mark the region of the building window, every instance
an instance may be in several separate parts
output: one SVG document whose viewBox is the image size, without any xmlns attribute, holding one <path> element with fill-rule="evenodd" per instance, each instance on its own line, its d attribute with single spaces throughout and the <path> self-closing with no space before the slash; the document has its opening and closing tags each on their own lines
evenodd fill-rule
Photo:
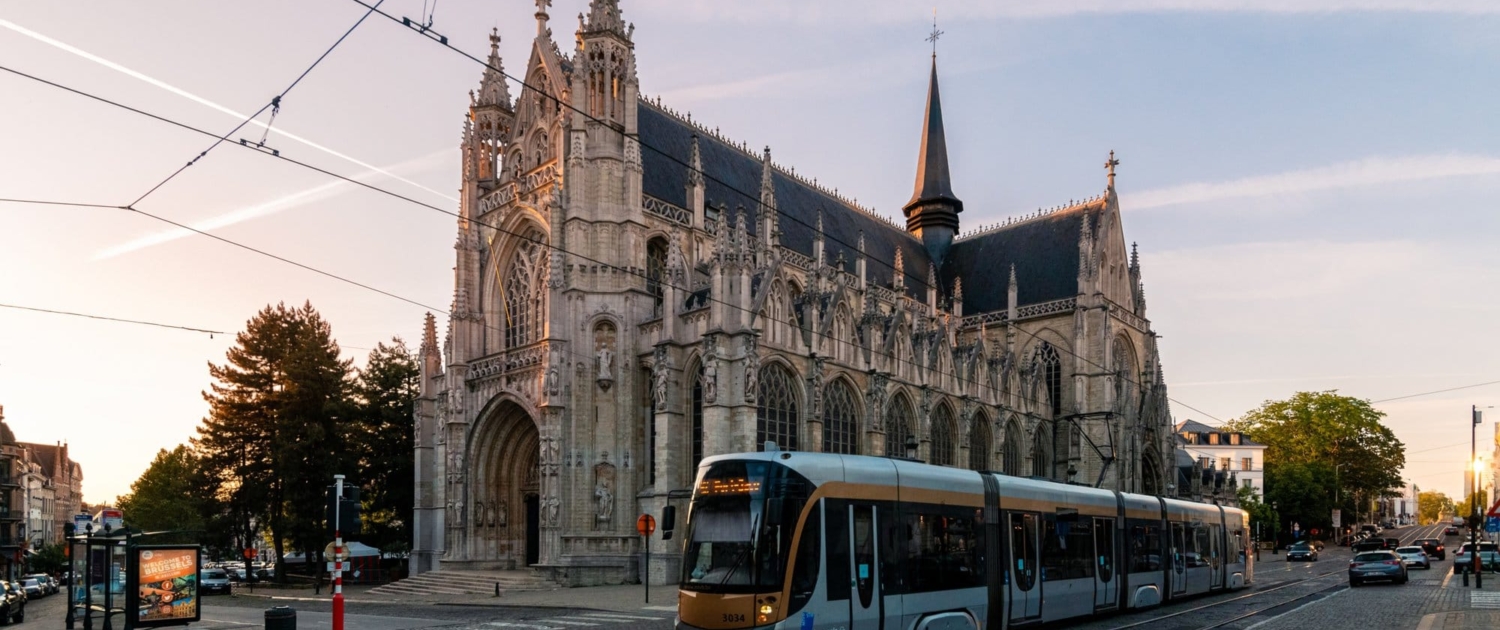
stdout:
<svg viewBox="0 0 1500 630">
<path fill-rule="evenodd" d="M 932 421 L 930 449 L 931 464 L 943 466 L 951 466 L 954 462 L 954 434 L 953 419 L 952 414 L 946 405 L 939 405 Z"/>
<path fill-rule="evenodd" d="M 1246 457 L 1242 459 L 1242 470 L 1246 471 L 1250 471 L 1254 470 L 1253 465 L 1253 457 Z"/>
<path fill-rule="evenodd" d="M 1202 469 L 1206 470 L 1211 467 L 1211 458 L 1207 456 L 1199 456 L 1199 464 Z"/>
<path fill-rule="evenodd" d="M 1007 424 L 1004 440 L 1002 466 L 1004 474 L 1018 476 L 1022 475 L 1023 446 L 1024 437 L 1017 421 L 1013 418 Z"/>
<path fill-rule="evenodd" d="M 1051 461 L 1048 435 L 1044 428 L 1039 426 L 1034 435 L 1032 451 L 1032 476 L 1046 478 L 1051 478 Z"/>
<path fill-rule="evenodd" d="M 704 370 L 702 365 L 700 364 L 694 375 L 692 387 L 691 428 L 691 468 L 689 472 L 689 477 L 695 477 L 698 465 L 704 457 L 703 446 L 703 388 Z"/>
<path fill-rule="evenodd" d="M 647 246 L 646 275 L 646 283 L 647 291 L 655 301 L 655 315 L 659 316 L 663 314 L 662 304 L 664 293 L 663 280 L 665 276 L 665 269 L 667 254 L 667 245 L 664 239 L 657 238 L 649 241 Z"/>
<path fill-rule="evenodd" d="M 987 470 L 991 469 L 990 456 L 992 448 L 992 435 L 988 420 L 982 413 L 975 413 L 971 420 L 970 435 L 969 468 L 973 470 Z"/>
<path fill-rule="evenodd" d="M 844 381 L 836 379 L 824 386 L 823 433 L 823 451 L 828 453 L 857 454 L 857 411 L 852 390 Z"/>
<path fill-rule="evenodd" d="M 766 441 L 773 441 L 782 450 L 798 450 L 797 430 L 798 407 L 794 392 L 796 382 L 788 370 L 775 363 L 760 368 L 757 410 L 757 449 L 763 449 Z"/>
<path fill-rule="evenodd" d="M 501 287 L 504 300 L 503 310 L 505 316 L 504 329 L 506 348 L 513 348 L 529 344 L 540 339 L 544 297 L 546 265 L 543 256 L 545 237 L 540 230 L 532 229 L 517 245 Z"/>
<path fill-rule="evenodd" d="M 1062 416 L 1062 404 L 1060 360 L 1057 351 L 1050 343 L 1042 341 L 1033 356 L 1033 373 L 1040 376 L 1046 391 L 1048 406 L 1053 420 Z"/>
<path fill-rule="evenodd" d="M 1219 464 L 1219 469 L 1223 471 L 1229 471 L 1231 466 L 1231 457 L 1221 457 Z"/>
<path fill-rule="evenodd" d="M 907 457 L 906 444 L 908 437 L 913 435 L 912 429 L 914 414 L 910 404 L 903 395 L 896 395 L 889 404 L 886 413 L 886 434 L 885 455 L 889 457 Z"/>
</svg>

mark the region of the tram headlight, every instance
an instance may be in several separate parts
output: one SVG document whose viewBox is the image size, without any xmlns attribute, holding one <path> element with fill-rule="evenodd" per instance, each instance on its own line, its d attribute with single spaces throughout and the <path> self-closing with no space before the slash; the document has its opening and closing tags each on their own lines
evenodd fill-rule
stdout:
<svg viewBox="0 0 1500 630">
<path fill-rule="evenodd" d="M 768 604 L 762 604 L 759 608 L 760 615 L 765 616 L 769 616 L 774 610 L 772 605 Z"/>
</svg>

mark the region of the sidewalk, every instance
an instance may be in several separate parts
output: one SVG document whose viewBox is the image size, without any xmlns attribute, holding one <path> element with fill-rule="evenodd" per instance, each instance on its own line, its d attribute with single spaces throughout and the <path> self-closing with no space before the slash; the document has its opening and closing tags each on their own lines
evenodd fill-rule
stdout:
<svg viewBox="0 0 1500 630">
<path fill-rule="evenodd" d="M 1469 576 L 1469 583 L 1465 587 L 1462 575 L 1453 575 L 1450 564 L 1437 592 L 1422 606 L 1425 613 L 1416 630 L 1490 630 L 1500 627 L 1500 573 L 1486 572 L 1483 577 L 1483 588 L 1476 588 L 1473 574 Z"/>
<path fill-rule="evenodd" d="M 344 587 L 345 602 L 349 604 L 418 604 L 493 607 L 583 608 L 603 611 L 624 612 L 648 610 L 660 612 L 676 610 L 677 589 L 675 585 L 653 585 L 650 590 L 651 601 L 647 604 L 643 585 L 636 584 L 554 589 L 550 590 L 502 592 L 502 596 L 484 595 L 467 595 L 395 596 L 369 594 L 374 585 L 352 585 Z M 295 589 L 261 589 L 254 593 L 237 592 L 235 596 L 263 598 L 272 601 L 331 601 L 331 594 L 326 587 L 318 594 L 311 588 Z"/>
</svg>

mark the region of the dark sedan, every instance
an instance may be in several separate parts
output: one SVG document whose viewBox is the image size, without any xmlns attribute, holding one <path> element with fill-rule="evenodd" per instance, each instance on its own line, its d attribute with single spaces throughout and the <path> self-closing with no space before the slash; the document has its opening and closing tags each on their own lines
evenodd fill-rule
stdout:
<svg viewBox="0 0 1500 630">
<path fill-rule="evenodd" d="M 1392 551 L 1371 551 L 1358 554 L 1351 560 L 1348 571 L 1350 587 L 1358 587 L 1369 581 L 1386 580 L 1401 584 L 1405 584 L 1408 580 L 1407 569 L 1403 560 L 1398 554 Z"/>
<path fill-rule="evenodd" d="M 1306 542 L 1299 542 L 1289 547 L 1286 554 L 1287 561 L 1317 561 L 1319 556 L 1318 551 L 1315 546 Z"/>
<path fill-rule="evenodd" d="M 1446 554 L 1445 547 L 1437 538 L 1427 538 L 1423 539 L 1419 539 L 1413 542 L 1414 545 L 1421 546 L 1428 555 L 1433 558 L 1439 560 L 1446 560 Z"/>
</svg>

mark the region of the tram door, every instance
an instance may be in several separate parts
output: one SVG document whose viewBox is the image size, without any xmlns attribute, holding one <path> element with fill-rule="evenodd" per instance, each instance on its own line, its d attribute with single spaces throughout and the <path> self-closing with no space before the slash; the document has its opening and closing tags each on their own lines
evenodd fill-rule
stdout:
<svg viewBox="0 0 1500 630">
<path fill-rule="evenodd" d="M 1185 594 L 1187 586 L 1185 568 L 1186 537 L 1183 523 L 1173 521 L 1171 525 L 1171 567 L 1170 571 L 1171 589 L 1171 594 L 1175 596 Z"/>
<path fill-rule="evenodd" d="M 1210 580 L 1209 584 L 1210 590 L 1224 588 L 1225 564 L 1223 538 L 1223 528 L 1216 524 L 1208 526 L 1210 534 L 1209 564 L 1210 568 Z"/>
<path fill-rule="evenodd" d="M 1118 588 L 1115 565 L 1115 518 L 1095 518 L 1093 527 L 1096 570 L 1095 600 L 1094 605 L 1096 610 L 1114 608 L 1118 600 Z"/>
<path fill-rule="evenodd" d="M 1041 614 L 1041 603 L 1040 570 L 1038 566 L 1038 515 L 1025 513 L 1010 513 L 1009 518 L 1011 556 L 1008 568 L 1010 587 L 1010 619 L 1015 622 L 1039 618 Z"/>
<path fill-rule="evenodd" d="M 854 504 L 849 507 L 850 574 L 854 588 L 849 598 L 850 612 L 850 630 L 879 630 L 882 623 L 878 546 L 877 512 L 874 505 Z"/>
</svg>

